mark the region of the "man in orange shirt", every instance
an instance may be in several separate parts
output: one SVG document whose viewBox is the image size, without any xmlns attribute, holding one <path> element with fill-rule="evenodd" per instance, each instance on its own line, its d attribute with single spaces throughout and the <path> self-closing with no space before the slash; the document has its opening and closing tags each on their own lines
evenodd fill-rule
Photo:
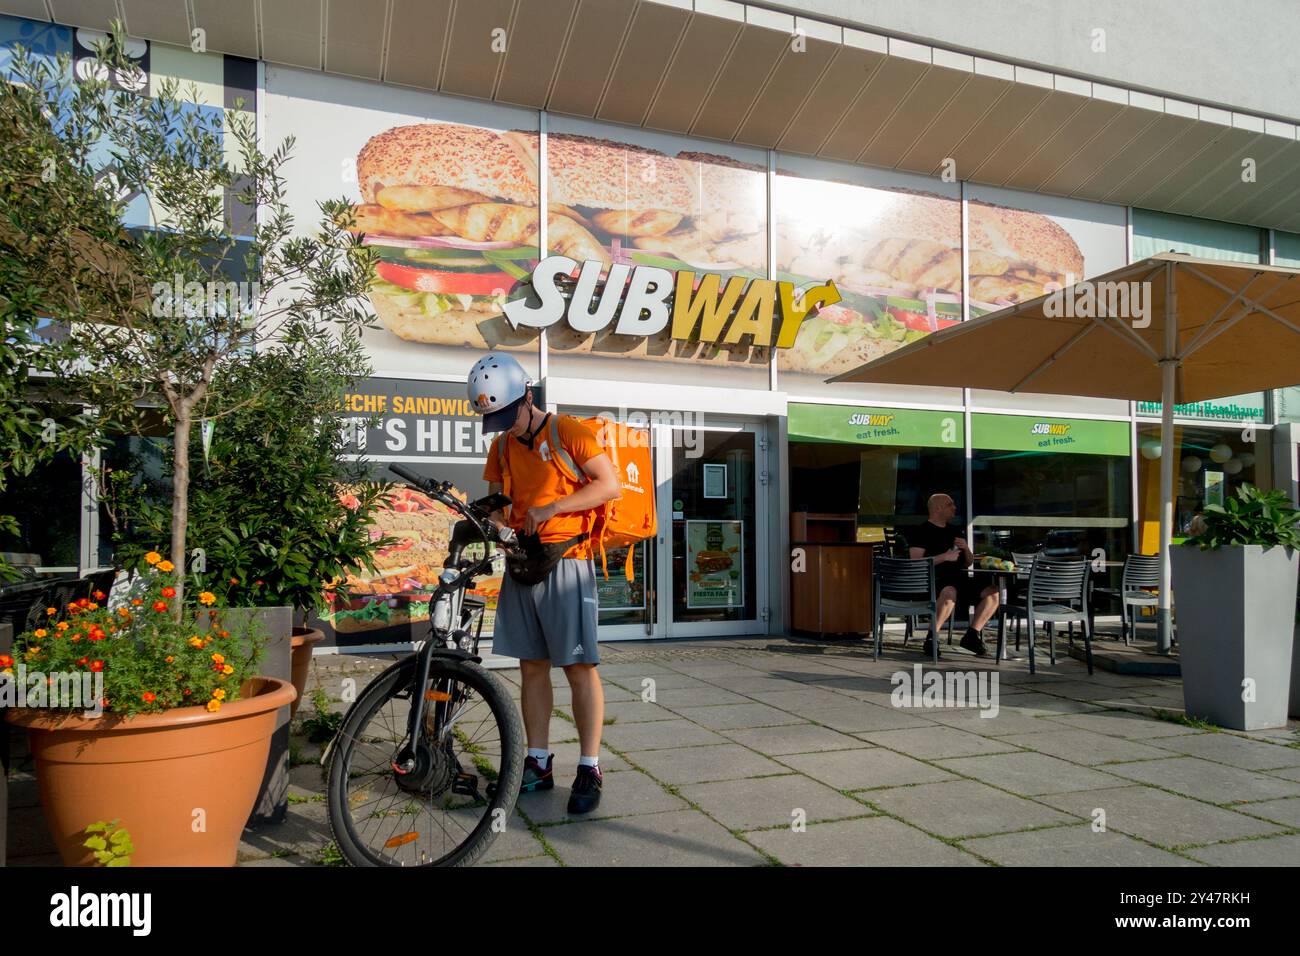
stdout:
<svg viewBox="0 0 1300 956">
<path fill-rule="evenodd" d="M 570 814 L 588 813 L 599 804 L 603 782 L 598 759 L 604 713 L 603 689 L 597 671 L 597 597 L 594 566 L 588 537 L 597 507 L 621 496 L 616 471 L 591 431 L 575 417 L 559 416 L 553 424 L 550 414 L 535 407 L 524 369 L 509 355 L 490 353 L 473 366 L 469 378 L 469 399 L 483 415 L 484 432 L 501 432 L 491 446 L 483 475 L 493 493 L 503 491 L 512 499 L 509 518 L 499 513 L 494 517 L 526 536 L 535 534 L 534 549 L 542 555 L 540 568 L 554 564 L 537 583 L 522 584 L 508 571 L 499 594 L 493 637 L 493 652 L 521 659 L 521 705 L 528 744 L 522 793 L 554 788 L 552 757 L 548 749 L 553 700 L 550 672 L 553 666 L 563 667 L 569 683 L 581 747 L 579 766 L 567 808 Z M 572 482 L 551 458 L 564 453 L 585 474 L 586 482 Z M 549 447 L 557 432 L 561 449 Z"/>
</svg>

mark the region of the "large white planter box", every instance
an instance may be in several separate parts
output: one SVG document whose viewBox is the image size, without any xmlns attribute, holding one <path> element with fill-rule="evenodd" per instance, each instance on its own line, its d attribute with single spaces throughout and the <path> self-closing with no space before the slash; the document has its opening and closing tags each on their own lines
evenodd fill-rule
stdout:
<svg viewBox="0 0 1300 956">
<path fill-rule="evenodd" d="M 1177 626 L 1186 715 L 1227 728 L 1249 730 L 1286 726 L 1290 695 L 1295 605 L 1300 555 L 1286 548 L 1251 545 L 1204 551 L 1194 547 L 1176 546 L 1171 551 Z"/>
</svg>

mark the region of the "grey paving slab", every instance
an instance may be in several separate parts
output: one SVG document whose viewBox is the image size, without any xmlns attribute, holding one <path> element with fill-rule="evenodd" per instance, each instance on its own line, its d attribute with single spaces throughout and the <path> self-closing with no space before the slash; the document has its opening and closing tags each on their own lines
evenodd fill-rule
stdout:
<svg viewBox="0 0 1300 956">
<path fill-rule="evenodd" d="M 479 862 L 486 863 L 504 860 L 535 856 L 545 852 L 542 845 L 529 829 L 527 823 L 516 811 L 509 820 L 504 831 L 499 833 Z"/>
<path fill-rule="evenodd" d="M 650 721 L 676 719 L 676 715 L 671 711 L 655 703 L 646 702 L 640 699 L 630 701 L 606 702 L 604 711 L 606 721 L 613 717 L 613 723 L 634 723 Z M 572 713 L 571 709 L 565 707 L 566 712 Z"/>
<path fill-rule="evenodd" d="M 876 791 L 862 796 L 884 811 L 939 836 L 956 838 L 990 834 L 1075 821 L 1070 816 L 1026 799 L 997 790 L 977 781 L 958 780 L 952 782 L 927 784 Z"/>
<path fill-rule="evenodd" d="M 749 697 L 761 699 L 768 694 L 802 690 L 806 686 L 798 682 L 759 674 L 753 676 L 724 676 L 713 679 L 707 682 L 713 686 Z"/>
<path fill-rule="evenodd" d="M 1248 770 L 1272 770 L 1290 767 L 1300 767 L 1300 749 L 1237 736 L 1229 733 L 1206 733 L 1153 740 L 1152 747 L 1200 757 L 1217 762 Z"/>
<path fill-rule="evenodd" d="M 1257 840 L 1249 840 L 1233 843 L 1221 844 L 1185 851 L 1192 857 L 1213 866 L 1236 867 L 1254 866 L 1289 867 L 1300 866 L 1300 835 L 1289 835 Z"/>
<path fill-rule="evenodd" d="M 781 726 L 746 729 L 723 730 L 723 735 L 745 746 L 770 756 L 861 748 L 864 742 L 852 736 L 827 728 L 810 724 L 794 724 Z"/>
<path fill-rule="evenodd" d="M 1261 774 L 1215 763 L 1195 757 L 1172 757 L 1167 759 L 1107 765 L 1106 771 L 1121 777 L 1149 784 L 1212 803 L 1223 804 L 1300 795 L 1300 784 Z"/>
<path fill-rule="evenodd" d="M 870 747 L 860 750 L 834 751 L 811 754 L 786 755 L 779 758 L 780 762 L 838 790 L 859 790 L 934 782 L 955 779 L 954 775 L 902 754 L 879 747 Z"/>
<path fill-rule="evenodd" d="M 1144 717 L 1121 711 L 1104 711 L 1106 712 L 1052 716 L 1051 719 L 1066 725 L 1103 734 L 1141 740 L 1199 733 L 1196 729 L 1181 724 Z"/>
<path fill-rule="evenodd" d="M 1300 830 L 1300 797 L 1291 797 L 1281 799 L 1250 804 L 1239 808 L 1242 812 L 1259 817 L 1296 829 Z"/>
<path fill-rule="evenodd" d="M 993 710 L 982 711 L 978 708 L 946 709 L 933 709 L 926 712 L 926 716 L 937 722 L 985 736 L 1006 738 L 1012 735 L 1037 732 L 1044 726 L 1043 718 L 1017 710 L 1000 708 Z M 1055 725 L 1048 725 L 1050 729 L 1056 729 Z M 991 714 L 986 717 L 982 713 Z"/>
<path fill-rule="evenodd" d="M 923 759 L 935 759 L 1012 751 L 1018 748 L 1001 740 L 988 738 L 965 730 L 939 724 L 932 724 L 927 727 L 874 732 L 856 735 L 871 743 Z"/>
<path fill-rule="evenodd" d="M 1269 775 L 1281 778 L 1300 782 L 1300 768 L 1284 768 L 1279 770 L 1269 771 Z"/>
<path fill-rule="evenodd" d="M 933 727 L 939 726 L 932 721 L 916 712 L 912 712 L 877 705 L 866 702 L 859 702 L 825 708 L 815 707 L 809 708 L 802 712 L 802 716 L 809 720 L 843 732 L 852 733 L 872 732 L 906 728 Z"/>
<path fill-rule="evenodd" d="M 598 672 L 602 677 L 615 679 L 621 683 L 626 679 L 639 678 L 646 676 L 670 675 L 677 671 L 665 662 L 652 660 L 631 662 L 620 662 L 612 659 L 607 663 L 603 663 L 598 666 Z"/>
<path fill-rule="evenodd" d="M 570 794 L 571 778 L 557 780 L 554 789 L 521 795 L 516 807 L 532 822 L 543 826 L 578 819 L 589 820 L 667 811 L 684 808 L 685 804 L 643 773 L 632 771 L 605 773 L 601 802 L 597 808 L 588 814 L 572 818 L 567 812 L 567 802 Z"/>
<path fill-rule="evenodd" d="M 648 772 L 658 780 L 674 785 L 787 773 L 788 769 L 779 763 L 739 745 L 730 743 L 721 745 L 664 750 L 639 751 L 627 752 L 628 759 Z"/>
<path fill-rule="evenodd" d="M 984 865 L 973 856 L 889 817 L 878 816 L 863 819 L 845 820 L 814 824 L 799 832 L 788 828 L 760 831 L 746 834 L 747 839 L 787 865 L 810 866 L 925 866 L 929 867 L 978 866 Z"/>
<path fill-rule="evenodd" d="M 671 663 L 671 669 L 677 672 L 698 679 L 707 681 L 712 678 L 727 676 L 743 677 L 761 675 L 763 672 L 742 664 L 724 661 L 708 660 L 690 660 Z"/>
<path fill-rule="evenodd" d="M 1112 775 L 1076 765 L 1046 754 L 1026 752 L 967 757 L 935 761 L 941 766 L 958 773 L 1025 796 L 1034 796 L 1048 793 L 1107 788 L 1123 784 L 1122 780 Z"/>
<path fill-rule="evenodd" d="M 581 822 L 545 828 L 544 836 L 567 866 L 748 866 L 765 865 L 767 861 L 759 852 L 698 811 L 686 810 L 595 822 Z"/>
<path fill-rule="evenodd" d="M 785 776 L 690 785 L 681 788 L 681 794 L 730 829 L 747 830 L 773 826 L 788 826 L 796 819 L 794 811 L 803 810 L 806 822 L 851 817 L 874 813 L 872 809 L 798 773 Z"/>
<path fill-rule="evenodd" d="M 1032 718 L 1039 721 L 1039 729 L 1031 733 L 1013 735 L 1001 738 L 1012 744 L 1086 766 L 1096 766 L 1114 762 L 1123 762 L 1150 759 L 1164 759 L 1168 752 L 1146 743 L 1072 728 L 1040 718 Z"/>
<path fill-rule="evenodd" d="M 679 689 L 669 688 L 658 688 L 656 695 L 656 703 L 676 711 L 687 708 L 733 704 L 753 703 L 746 697 L 718 687 L 704 686 L 705 687 Z"/>
<path fill-rule="evenodd" d="M 970 839 L 962 842 L 962 846 L 983 857 L 1004 866 L 1108 867 L 1112 866 L 1157 867 L 1196 867 L 1196 863 L 1178 855 L 1156 848 L 1113 830 L 1094 832 L 1090 823 Z"/>
<path fill-rule="evenodd" d="M 617 724 L 604 728 L 604 739 L 612 746 L 623 752 L 638 750 L 658 749 L 727 743 L 726 739 L 714 732 L 684 719 L 630 724 Z"/>
<path fill-rule="evenodd" d="M 654 671 L 641 673 L 616 676 L 607 680 L 606 683 L 614 683 L 639 697 L 651 686 L 644 683 L 647 679 L 653 681 L 653 687 L 657 696 L 658 692 L 669 689 L 701 688 L 710 686 L 708 682 L 674 671 Z"/>
<path fill-rule="evenodd" d="M 266 825 L 253 830 L 245 829 L 241 836 L 240 853 L 264 857 L 279 852 L 285 852 L 314 858 L 319 850 L 334 838 L 329 826 L 327 805 L 323 802 L 289 804 L 285 822 L 277 825 Z"/>
<path fill-rule="evenodd" d="M 1040 692 L 1020 692 L 1014 688 L 1006 688 L 1000 693 L 999 702 L 1001 709 L 1008 711 L 1015 711 L 1037 716 L 1043 716 L 1094 713 L 1106 710 L 1102 706 L 1086 702 L 1056 697 Z"/>
<path fill-rule="evenodd" d="M 548 855 L 541 855 L 522 859 L 503 860 L 476 864 L 484 866 L 497 867 L 559 867 L 560 865 L 556 860 Z"/>
<path fill-rule="evenodd" d="M 853 706 L 858 703 L 857 699 L 848 695 L 813 688 L 788 682 L 786 686 L 800 688 L 795 690 L 776 691 L 751 695 L 753 700 L 790 712 L 799 714 L 811 710 Z"/>
<path fill-rule="evenodd" d="M 706 727 L 717 730 L 725 730 L 807 723 L 803 717 L 758 702 L 748 702 L 713 706 L 680 708 L 676 711 L 680 716 Z"/>
<path fill-rule="evenodd" d="M 1195 800 L 1149 787 L 1133 786 L 1119 788 L 1047 795 L 1036 799 L 1046 804 L 1091 820 L 1096 809 L 1105 810 L 1105 827 L 1166 847 L 1177 847 L 1282 832 L 1279 826 Z"/>
</svg>

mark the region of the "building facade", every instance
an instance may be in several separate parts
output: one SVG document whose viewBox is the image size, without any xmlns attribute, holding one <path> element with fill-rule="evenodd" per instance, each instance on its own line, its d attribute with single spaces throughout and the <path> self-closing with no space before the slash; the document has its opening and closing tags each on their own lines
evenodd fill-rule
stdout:
<svg viewBox="0 0 1300 956">
<path fill-rule="evenodd" d="M 897 4 L 816 0 L 803 4 L 744 4 L 721 0 L 290 0 L 256 3 L 0 1 L 0 70 L 19 42 L 49 56 L 84 53 L 112 16 L 123 16 L 152 83 L 170 76 L 198 83 L 202 110 L 254 109 L 263 143 L 296 142 L 285 172 L 295 219 L 309 229 L 322 199 L 346 196 L 384 259 L 370 300 L 377 322 L 362 340 L 375 372 L 346 402 L 371 427 L 352 430 L 353 451 L 376 466 L 401 461 L 478 494 L 487 442 L 463 399 L 466 372 L 485 349 L 510 349 L 538 381 L 550 409 L 644 424 L 652 440 L 660 533 L 634 550 L 630 582 L 615 554 L 600 593 L 602 638 L 631 639 L 782 633 L 792 628 L 792 555 L 804 540 L 870 541 L 923 519 L 929 494 L 951 493 L 976 549 L 1025 550 L 1061 534 L 1109 557 L 1156 549 L 1160 405 L 978 390 L 827 383 L 827 379 L 944 327 L 1168 249 L 1216 258 L 1300 266 L 1300 78 L 1257 48 L 1300 30 L 1300 14 L 1283 0 L 1233 14 L 1231 4 L 979 4 Z M 1176 409 L 1181 468 L 1176 529 L 1244 481 L 1296 491 L 1300 390 L 1288 389 Z M 662 314 L 597 294 L 544 328 L 514 324 L 501 311 L 539 260 L 560 255 L 651 293 L 694 272 Z M 45 566 L 90 569 L 112 559 L 77 464 L 66 462 L 63 492 L 15 547 L 43 555 Z M 395 558 L 367 597 L 329 619 L 338 646 L 377 647 L 408 639 L 421 618 L 420 573 Z M 840 297 L 799 324 L 780 292 L 830 284 Z M 445 530 L 438 515 L 402 527 L 427 559 Z M 1196 37 L 1166 26 L 1205 6 Z M 1220 67 L 1237 46 L 1249 70 Z M 1261 15 L 1292 29 L 1259 30 Z"/>
</svg>

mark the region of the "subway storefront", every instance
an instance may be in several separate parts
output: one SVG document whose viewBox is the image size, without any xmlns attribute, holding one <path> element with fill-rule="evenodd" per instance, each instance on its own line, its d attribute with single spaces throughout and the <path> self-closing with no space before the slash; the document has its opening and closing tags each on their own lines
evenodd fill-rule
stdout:
<svg viewBox="0 0 1300 956">
<path fill-rule="evenodd" d="M 953 176 L 935 172 L 958 138 L 941 90 L 966 79 L 976 124 L 1019 128 L 1044 77 L 1022 81 L 1013 65 L 981 60 L 995 75 L 967 76 L 956 53 L 826 25 L 798 55 L 786 52 L 785 20 L 770 11 L 767 21 L 731 20 L 737 40 L 691 48 L 727 49 L 725 69 L 754 77 L 717 87 L 701 73 L 700 82 L 594 83 L 606 101 L 572 99 L 586 87 L 559 76 L 545 96 L 524 95 L 529 44 L 512 43 L 487 86 L 457 70 L 488 61 L 449 41 L 435 78 L 412 71 L 431 59 L 424 46 L 369 79 L 141 39 L 135 48 L 150 91 L 167 79 L 194 86 L 214 115 L 242 99 L 266 144 L 296 140 L 285 166 L 288 212 L 304 227 L 318 219 L 320 201 L 343 196 L 356 208 L 356 229 L 380 255 L 379 280 L 365 302 L 374 320 L 357 344 L 374 371 L 345 397 L 349 452 L 380 477 L 397 461 L 479 496 L 487 443 L 464 395 L 466 371 L 487 349 L 511 351 L 540 385 L 548 409 L 586 416 L 602 415 L 643 427 L 651 443 L 659 534 L 633 549 L 631 580 L 621 574 L 627 555 L 611 555 L 599 586 L 601 634 L 609 640 L 781 633 L 791 626 L 790 542 L 817 538 L 863 545 L 923 520 L 929 494 L 951 493 L 977 547 L 1014 550 L 1060 534 L 1112 553 L 1151 548 L 1151 432 L 1159 411 L 1129 403 L 932 388 L 829 384 L 825 380 L 953 324 L 1169 248 L 1264 262 L 1300 254 L 1300 237 L 1267 229 L 1216 223 L 1057 193 L 1007 188 L 1026 151 L 1009 147 L 968 157 Z M 1176 410 L 1181 461 L 1179 514 L 1190 517 L 1246 480 L 1294 488 L 1298 460 L 1290 423 L 1297 403 L 1282 393 Z M 400 540 L 381 555 L 381 573 L 356 574 L 356 598 L 330 612 L 335 641 L 349 647 L 394 646 L 421 636 L 428 586 L 440 565 L 448 517 L 409 488 L 395 500 L 385 528 Z M 2 549 L 34 555 L 39 568 L 91 571 L 113 560 L 111 535 L 78 463 L 65 460 L 40 495 L 16 481 L 8 492 L 41 508 Z M 20 41 L 52 64 L 61 53 L 82 59 L 95 31 L 0 16 L 0 67 Z M 727 125 L 734 97 L 769 96 L 742 128 Z M 693 37 L 727 24 L 682 9 L 682 28 Z M 1105 153 L 1107 136 L 1064 128 L 1056 143 L 1085 141 Z M 136 199 L 126 211 L 129 227 L 151 226 L 148 204 Z M 1126 179 L 1143 156 L 1117 142 Z M 609 63 L 652 45 L 611 43 Z M 827 86 L 792 95 L 825 74 Z M 867 98 L 852 85 L 881 82 Z M 706 69 L 706 57 L 674 69 Z"/>
</svg>

